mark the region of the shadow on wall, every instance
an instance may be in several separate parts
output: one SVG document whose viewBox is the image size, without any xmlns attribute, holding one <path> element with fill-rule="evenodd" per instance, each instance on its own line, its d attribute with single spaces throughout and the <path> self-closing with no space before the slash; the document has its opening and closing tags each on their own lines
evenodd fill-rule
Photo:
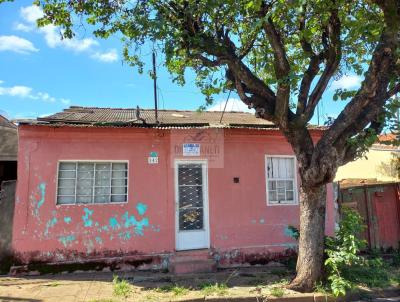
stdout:
<svg viewBox="0 0 400 302">
<path fill-rule="evenodd" d="M 1 183 L 0 198 L 0 274 L 4 273 L 8 273 L 12 260 L 11 242 L 12 238 L 12 231 L 14 211 L 16 182 L 15 180 L 11 181 L 4 181 Z"/>
</svg>

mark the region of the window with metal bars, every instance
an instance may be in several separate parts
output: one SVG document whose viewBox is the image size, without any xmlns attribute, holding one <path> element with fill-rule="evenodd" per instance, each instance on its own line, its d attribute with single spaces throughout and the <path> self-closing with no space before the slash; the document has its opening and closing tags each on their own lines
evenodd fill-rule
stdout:
<svg viewBox="0 0 400 302">
<path fill-rule="evenodd" d="M 295 161 L 294 157 L 267 156 L 266 161 L 266 169 L 267 191 L 267 198 L 268 204 L 272 205 L 279 204 L 297 204 L 297 199 L 296 176 Z"/>
<path fill-rule="evenodd" d="M 57 196 L 57 204 L 79 204 L 102 203 L 127 202 L 128 178 L 128 164 L 125 162 L 76 162 L 66 161 L 64 162 L 59 162 Z"/>
</svg>

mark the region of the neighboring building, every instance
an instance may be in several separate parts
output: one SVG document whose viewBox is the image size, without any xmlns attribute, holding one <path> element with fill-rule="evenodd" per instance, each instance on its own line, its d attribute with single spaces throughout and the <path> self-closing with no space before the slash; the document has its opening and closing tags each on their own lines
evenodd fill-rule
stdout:
<svg viewBox="0 0 400 302">
<path fill-rule="evenodd" d="M 365 156 L 347 164 L 339 168 L 336 175 L 335 181 L 340 181 L 346 179 L 374 179 L 378 181 L 400 181 L 398 171 L 395 163 L 400 156 L 400 147 L 387 144 L 387 142 L 393 141 L 395 138 L 393 134 L 381 135 L 377 143 L 373 144 Z"/>
<path fill-rule="evenodd" d="M 18 141 L 17 126 L 4 117 L 0 115 L 0 187 L 2 181 L 7 180 L 17 180 L 17 161 Z"/>
<path fill-rule="evenodd" d="M 203 112 L 158 110 L 159 121 L 155 120 L 155 111 L 148 110 L 72 107 L 54 115 L 29 121 L 21 121 L 19 125 L 19 175 L 13 232 L 13 248 L 21 261 L 58 261 L 129 255 L 144 259 L 154 267 L 160 267 L 177 256 L 176 251 L 201 249 L 221 266 L 237 263 L 263 263 L 289 253 L 297 244 L 290 226 L 298 227 L 299 221 L 298 189 L 299 181 L 293 150 L 280 131 L 271 123 L 248 113 L 226 112 L 220 124 L 221 112 Z M 326 232 L 332 234 L 334 227 L 334 211 L 332 186 L 328 184 Z M 312 137 L 317 141 L 323 132 L 324 127 L 310 127 Z"/>
<path fill-rule="evenodd" d="M 371 179 L 349 179 L 340 182 L 339 205 L 349 207 L 357 210 L 362 217 L 366 227 L 361 237 L 366 240 L 369 248 L 375 249 L 394 250 L 398 250 L 400 241 L 400 183 L 396 182 L 388 182 L 378 181 Z"/>
</svg>

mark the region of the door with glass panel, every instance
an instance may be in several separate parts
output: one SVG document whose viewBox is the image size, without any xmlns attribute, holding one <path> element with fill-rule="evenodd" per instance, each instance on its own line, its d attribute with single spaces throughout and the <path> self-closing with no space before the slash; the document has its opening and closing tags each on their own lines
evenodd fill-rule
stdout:
<svg viewBox="0 0 400 302">
<path fill-rule="evenodd" d="M 175 168 L 176 205 L 176 250 L 185 250 L 207 248 L 209 247 L 209 233 L 208 210 L 208 197 L 207 174 L 207 161 L 176 161 Z"/>
</svg>

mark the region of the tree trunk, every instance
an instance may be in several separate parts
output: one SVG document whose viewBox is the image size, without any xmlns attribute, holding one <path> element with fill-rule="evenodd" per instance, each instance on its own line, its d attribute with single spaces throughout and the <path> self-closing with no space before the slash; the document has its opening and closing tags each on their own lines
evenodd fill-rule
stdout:
<svg viewBox="0 0 400 302">
<path fill-rule="evenodd" d="M 309 187 L 302 185 L 300 189 L 300 227 L 299 250 L 297 264 L 296 268 L 297 274 L 295 278 L 288 287 L 294 290 L 304 292 L 309 292 L 313 290 L 316 282 L 320 280 L 322 275 L 324 246 L 325 220 L 326 194 L 326 186 Z"/>
</svg>

